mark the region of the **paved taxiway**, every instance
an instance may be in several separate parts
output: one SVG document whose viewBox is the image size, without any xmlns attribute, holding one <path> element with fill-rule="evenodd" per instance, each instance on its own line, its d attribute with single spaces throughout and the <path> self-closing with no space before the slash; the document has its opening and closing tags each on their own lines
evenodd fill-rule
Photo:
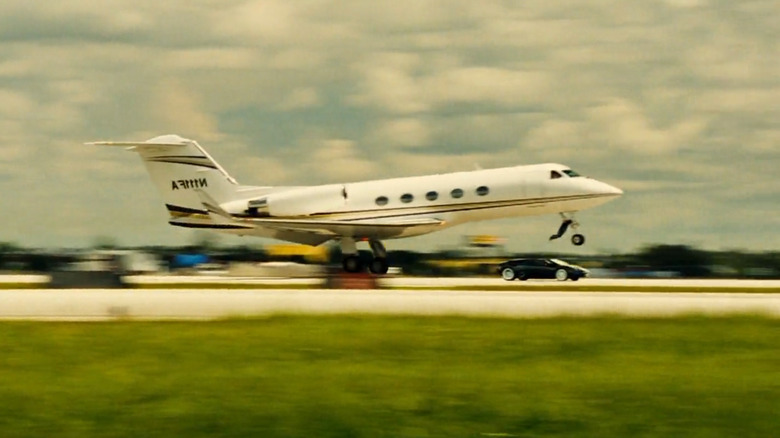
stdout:
<svg viewBox="0 0 780 438">
<path fill-rule="evenodd" d="M 100 320 L 120 318 L 155 319 L 208 319 L 238 316 L 263 316 L 288 313 L 305 314 L 344 314 L 348 313 L 414 315 L 448 315 L 518 317 L 587 316 L 611 314 L 629 316 L 655 316 L 668 317 L 689 314 L 720 315 L 743 314 L 759 314 L 780 318 L 780 294 L 750 293 L 652 293 L 547 291 L 543 292 L 499 292 L 428 290 L 422 291 L 394 290 L 270 290 L 204 290 L 170 289 L 148 290 L 74 290 L 0 290 L 0 319 L 67 320 Z"/>
</svg>

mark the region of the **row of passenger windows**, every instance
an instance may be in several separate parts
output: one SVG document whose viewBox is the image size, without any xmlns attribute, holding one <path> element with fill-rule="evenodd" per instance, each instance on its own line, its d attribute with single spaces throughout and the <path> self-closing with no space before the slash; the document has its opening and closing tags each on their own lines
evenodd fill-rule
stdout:
<svg viewBox="0 0 780 438">
<path fill-rule="evenodd" d="M 459 188 L 451 190 L 450 194 L 451 198 L 458 199 L 464 197 L 464 191 Z M 414 196 L 408 192 L 400 196 L 400 201 L 403 203 L 410 203 L 414 200 Z M 429 201 L 434 201 L 438 199 L 439 195 L 437 191 L 430 191 L 425 194 L 425 198 Z M 387 196 L 380 196 L 375 199 L 376 205 L 382 206 L 386 205 L 390 202 Z M 486 196 L 489 192 L 489 188 L 486 186 L 480 186 L 474 192 L 479 196 Z"/>
</svg>

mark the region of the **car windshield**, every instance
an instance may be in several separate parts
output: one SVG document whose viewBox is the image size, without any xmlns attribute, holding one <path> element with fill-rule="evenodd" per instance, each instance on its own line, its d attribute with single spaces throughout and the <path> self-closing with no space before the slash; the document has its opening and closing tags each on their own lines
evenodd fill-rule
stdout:
<svg viewBox="0 0 780 438">
<path fill-rule="evenodd" d="M 565 266 L 571 266 L 570 264 L 566 262 L 559 259 L 550 259 L 552 262 L 558 265 Z"/>
</svg>

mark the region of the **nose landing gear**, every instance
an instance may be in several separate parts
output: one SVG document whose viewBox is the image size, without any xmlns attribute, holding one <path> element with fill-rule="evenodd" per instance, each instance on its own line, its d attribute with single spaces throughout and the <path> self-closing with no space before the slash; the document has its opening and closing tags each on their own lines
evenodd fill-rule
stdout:
<svg viewBox="0 0 780 438">
<path fill-rule="evenodd" d="M 579 223 L 573 218 L 573 214 L 568 218 L 565 213 L 560 213 L 562 218 L 562 222 L 556 234 L 551 235 L 549 239 L 550 241 L 558 239 L 564 235 L 568 229 L 570 227 L 575 230 L 579 227 Z M 585 236 L 578 233 L 571 236 L 571 240 L 572 244 L 576 246 L 582 246 L 585 242 Z"/>
</svg>

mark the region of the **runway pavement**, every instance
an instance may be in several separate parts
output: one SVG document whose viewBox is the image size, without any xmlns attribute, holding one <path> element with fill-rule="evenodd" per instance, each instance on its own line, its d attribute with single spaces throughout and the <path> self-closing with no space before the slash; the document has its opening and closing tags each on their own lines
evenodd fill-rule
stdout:
<svg viewBox="0 0 780 438">
<path fill-rule="evenodd" d="M 736 288 L 755 289 L 780 288 L 780 280 L 711 279 L 656 279 L 638 278 L 634 279 L 620 278 L 588 278 L 575 282 L 570 281 L 562 282 L 546 280 L 536 280 L 507 282 L 497 275 L 493 277 L 422 277 L 390 276 L 379 279 L 381 285 L 394 288 L 422 288 L 481 287 L 489 288 L 519 286 L 539 286 L 566 289 L 584 286 L 607 287 L 632 287 L 645 289 L 649 287 L 672 288 L 699 287 L 704 288 Z M 265 278 L 210 276 L 204 275 L 182 276 L 157 275 L 126 277 L 127 282 L 135 285 L 182 284 L 196 284 L 201 283 L 234 285 L 239 284 L 254 285 L 252 284 L 285 286 L 296 285 L 319 285 L 324 281 L 320 278 Z"/>
<path fill-rule="evenodd" d="M 557 288 L 564 290 L 581 287 L 590 287 L 623 289 L 628 287 L 644 290 L 650 288 L 684 288 L 723 289 L 742 289 L 759 292 L 763 289 L 780 289 L 780 280 L 718 279 L 681 279 L 677 278 L 661 279 L 633 278 L 588 278 L 575 282 L 570 281 L 562 282 L 546 280 L 535 280 L 506 282 L 497 275 L 493 277 L 423 277 L 389 276 L 379 279 L 380 286 L 394 288 L 423 288 L 438 289 L 470 287 L 476 289 L 526 286 L 531 287 Z M 286 287 L 299 286 L 315 287 L 324 284 L 324 278 L 235 277 L 222 275 L 139 275 L 124 277 L 124 281 L 131 285 L 142 287 L 146 286 L 187 285 L 194 287 L 201 284 L 233 286 L 240 285 L 250 286 L 255 285 Z M 50 281 L 49 275 L 0 275 L 0 285 L 6 284 L 27 285 L 43 287 Z"/>
<path fill-rule="evenodd" d="M 448 315 L 537 318 L 559 316 L 621 315 L 635 317 L 669 317 L 690 314 L 717 315 L 752 314 L 780 317 L 780 294 L 744 293 L 652 293 L 547 291 L 543 292 L 500 292 L 429 290 L 420 291 L 398 290 L 330 290 L 324 289 L 292 290 L 264 289 L 260 290 L 178 289 L 134 290 L 10 290 L 0 291 L 0 319 L 68 320 L 153 319 L 213 319 L 217 318 L 263 316 L 278 314 L 339 314 Z"/>
</svg>

